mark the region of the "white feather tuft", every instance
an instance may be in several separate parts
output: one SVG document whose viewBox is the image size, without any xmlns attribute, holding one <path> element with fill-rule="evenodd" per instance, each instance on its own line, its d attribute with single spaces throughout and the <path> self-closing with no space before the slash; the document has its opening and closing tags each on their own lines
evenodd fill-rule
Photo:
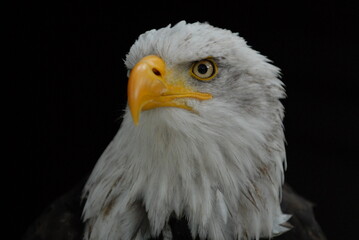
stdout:
<svg viewBox="0 0 359 240">
<path fill-rule="evenodd" d="M 228 210 L 226 204 L 224 200 L 223 194 L 217 189 L 216 194 L 217 207 L 221 215 L 225 225 L 226 223 L 227 225 Z"/>
</svg>

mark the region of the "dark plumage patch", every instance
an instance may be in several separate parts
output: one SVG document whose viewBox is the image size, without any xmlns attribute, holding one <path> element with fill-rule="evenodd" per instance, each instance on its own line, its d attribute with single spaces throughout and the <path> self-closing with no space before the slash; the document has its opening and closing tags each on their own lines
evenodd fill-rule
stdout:
<svg viewBox="0 0 359 240">
<path fill-rule="evenodd" d="M 84 227 L 81 218 L 82 208 L 80 196 L 85 181 L 82 181 L 70 191 L 58 199 L 46 209 L 43 213 L 28 229 L 22 240 L 82 240 Z M 327 240 L 321 228 L 315 219 L 313 211 L 313 204 L 308 201 L 294 192 L 288 185 L 284 185 L 283 190 L 283 198 L 281 206 L 284 212 L 293 215 L 289 222 L 293 227 L 291 230 L 279 236 L 274 238 L 274 240 Z M 173 240 L 193 240 L 188 225 L 186 218 L 176 219 L 173 214 L 169 221 L 169 224 L 172 232 Z M 158 237 L 149 240 L 163 240 L 162 232 Z M 199 240 L 198 236 L 195 240 Z"/>
<path fill-rule="evenodd" d="M 187 219 L 184 217 L 180 218 L 182 219 L 177 219 L 174 217 L 172 217 L 169 222 L 169 224 L 171 228 L 173 239 L 174 240 L 192 239 L 191 233 L 189 228 Z M 198 236 L 195 240 L 199 240 Z"/>
</svg>

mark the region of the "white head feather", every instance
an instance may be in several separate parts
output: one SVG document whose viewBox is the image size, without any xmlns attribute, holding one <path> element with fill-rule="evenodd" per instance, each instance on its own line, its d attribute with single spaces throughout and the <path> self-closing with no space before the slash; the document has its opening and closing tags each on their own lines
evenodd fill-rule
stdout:
<svg viewBox="0 0 359 240">
<path fill-rule="evenodd" d="M 194 109 L 196 113 L 178 108 L 158 108 L 143 112 L 138 127 L 133 123 L 127 107 L 120 130 L 102 155 L 92 173 L 84 189 L 84 195 L 86 199 L 83 216 L 86 223 L 85 239 L 144 239 L 159 235 L 171 216 L 186 216 L 193 237 L 197 235 L 202 239 L 255 239 L 272 236 L 286 230 L 281 224 L 288 220 L 288 215 L 282 214 L 280 207 L 280 194 L 283 181 L 283 164 L 285 160 L 284 136 L 282 126 L 283 108 L 279 100 L 285 96 L 281 81 L 278 79 L 279 69 L 271 64 L 266 58 L 250 48 L 242 38 L 232 32 L 200 23 L 188 24 L 181 22 L 176 25 L 149 31 L 141 35 L 131 48 L 125 62 L 128 69 L 132 69 L 139 60 L 148 55 L 156 55 L 161 57 L 169 68 L 185 77 L 190 85 L 200 92 L 207 92 L 213 94 L 213 99 L 204 101 L 187 100 L 187 104 Z M 219 74 L 210 82 L 201 82 L 188 75 L 188 69 L 192 63 L 210 56 L 217 61 Z"/>
</svg>

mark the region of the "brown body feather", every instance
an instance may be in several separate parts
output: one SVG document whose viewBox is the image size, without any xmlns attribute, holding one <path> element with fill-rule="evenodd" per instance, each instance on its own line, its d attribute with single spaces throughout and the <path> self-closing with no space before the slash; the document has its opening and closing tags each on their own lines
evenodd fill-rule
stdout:
<svg viewBox="0 0 359 240">
<path fill-rule="evenodd" d="M 83 232 L 84 227 L 81 218 L 82 209 L 80 197 L 84 182 L 81 182 L 70 191 L 53 202 L 29 228 L 23 238 L 23 240 L 82 240 Z M 279 240 L 326 240 L 324 233 L 315 218 L 313 210 L 313 204 L 293 191 L 289 185 L 285 184 L 283 190 L 282 209 L 284 213 L 292 214 L 292 218 L 288 221 L 292 226 L 292 230 L 272 239 Z M 192 240 L 192 238 L 185 219 L 176 219 L 172 218 L 169 223 L 174 240 Z M 162 233 L 158 239 L 162 239 Z"/>
</svg>

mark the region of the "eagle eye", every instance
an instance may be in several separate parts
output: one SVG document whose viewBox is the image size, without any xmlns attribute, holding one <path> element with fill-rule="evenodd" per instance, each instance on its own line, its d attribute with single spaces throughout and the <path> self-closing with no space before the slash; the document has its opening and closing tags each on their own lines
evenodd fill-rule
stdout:
<svg viewBox="0 0 359 240">
<path fill-rule="evenodd" d="M 217 66 L 213 59 L 209 58 L 208 59 L 204 59 L 196 62 L 192 65 L 191 71 L 191 75 L 197 79 L 203 81 L 207 81 L 212 79 L 217 73 Z"/>
</svg>

